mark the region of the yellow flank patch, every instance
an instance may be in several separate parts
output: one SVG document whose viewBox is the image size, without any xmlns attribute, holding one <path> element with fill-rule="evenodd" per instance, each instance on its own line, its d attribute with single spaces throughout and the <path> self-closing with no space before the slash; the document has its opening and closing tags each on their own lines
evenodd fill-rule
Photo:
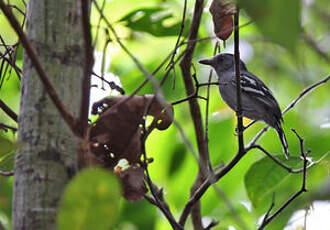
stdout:
<svg viewBox="0 0 330 230">
<path fill-rule="evenodd" d="M 251 122 L 252 120 L 248 118 L 244 117 L 243 118 L 243 125 L 245 126 Z"/>
</svg>

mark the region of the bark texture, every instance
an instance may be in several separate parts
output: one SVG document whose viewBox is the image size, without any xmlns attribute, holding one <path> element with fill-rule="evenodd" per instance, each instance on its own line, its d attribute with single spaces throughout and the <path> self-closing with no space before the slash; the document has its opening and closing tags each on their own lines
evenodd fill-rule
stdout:
<svg viewBox="0 0 330 230">
<path fill-rule="evenodd" d="M 18 139 L 20 147 L 16 155 L 15 164 L 14 196 L 13 203 L 13 230 L 54 230 L 58 204 L 62 193 L 67 182 L 77 171 L 76 139 L 49 98 L 28 57 L 24 55 L 23 76 L 21 87 L 21 102 L 20 106 Z M 28 0 L 26 34 L 37 51 L 39 57 L 55 88 L 74 116 L 78 116 L 80 111 L 83 49 L 83 41 L 79 1 L 75 0 Z"/>
</svg>

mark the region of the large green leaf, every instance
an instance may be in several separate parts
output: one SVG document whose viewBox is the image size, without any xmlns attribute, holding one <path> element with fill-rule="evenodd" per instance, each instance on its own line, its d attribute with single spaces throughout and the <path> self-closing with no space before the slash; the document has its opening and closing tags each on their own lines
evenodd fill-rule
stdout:
<svg viewBox="0 0 330 230">
<path fill-rule="evenodd" d="M 268 157 L 265 157 L 260 160 L 254 163 L 250 168 L 246 174 L 244 180 L 246 189 L 248 196 L 252 203 L 255 208 L 259 205 L 262 200 L 271 194 L 279 184 L 289 177 L 290 175 L 287 170 L 284 169 L 273 161 L 273 160 Z M 285 160 L 283 155 L 275 156 L 289 166 L 295 168 L 299 165 L 300 167 L 302 160 L 298 157 L 292 157 L 291 156 L 289 160 Z"/>
<path fill-rule="evenodd" d="M 291 51 L 294 51 L 296 45 L 300 35 L 301 28 L 300 24 L 301 18 L 300 19 L 301 11 L 301 0 L 241 0 L 239 2 L 240 6 L 246 10 L 246 11 L 256 24 L 264 36 L 274 42 L 286 48 Z"/>
<path fill-rule="evenodd" d="M 109 230 L 114 226 L 118 212 L 120 197 L 120 185 L 116 177 L 106 170 L 94 168 L 95 169 L 88 169 L 81 172 L 70 182 L 65 191 L 60 204 L 59 214 L 57 220 L 57 229 L 60 230 Z"/>
<path fill-rule="evenodd" d="M 177 36 L 179 32 L 181 24 L 181 20 L 178 22 L 170 25 L 166 25 L 165 21 L 174 17 L 164 9 L 159 7 L 153 8 L 140 8 L 133 11 L 128 14 L 119 20 L 121 22 L 125 22 L 127 27 L 131 28 L 133 30 L 142 32 L 146 32 L 158 37 L 165 36 Z M 190 24 L 187 22 L 188 26 Z"/>
</svg>

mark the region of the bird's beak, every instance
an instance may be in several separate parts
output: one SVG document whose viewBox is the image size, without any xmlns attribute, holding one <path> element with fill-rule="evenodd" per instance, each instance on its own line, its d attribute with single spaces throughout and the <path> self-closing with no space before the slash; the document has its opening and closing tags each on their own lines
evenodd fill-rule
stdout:
<svg viewBox="0 0 330 230">
<path fill-rule="evenodd" d="M 212 59 L 202 59 L 204 60 L 199 60 L 199 63 L 202 64 L 207 65 L 211 65 L 212 67 L 213 63 Z"/>
</svg>

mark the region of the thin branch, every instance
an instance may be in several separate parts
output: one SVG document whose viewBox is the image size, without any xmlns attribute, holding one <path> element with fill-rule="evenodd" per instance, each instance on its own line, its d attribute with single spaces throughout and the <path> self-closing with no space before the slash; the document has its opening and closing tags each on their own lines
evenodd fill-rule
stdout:
<svg viewBox="0 0 330 230">
<path fill-rule="evenodd" d="M 277 164 L 286 170 L 290 173 L 296 174 L 299 173 L 303 172 L 304 169 L 303 168 L 297 169 L 293 169 L 289 166 L 282 162 L 277 158 L 271 154 L 261 146 L 259 145 L 254 145 L 246 149 L 248 150 L 256 148 L 264 153 Z M 308 169 L 321 162 L 330 152 L 328 152 L 324 154 L 319 160 L 315 161 L 312 162 L 308 164 L 307 169 Z"/>
<path fill-rule="evenodd" d="M 175 62 L 174 64 L 174 59 L 177 52 L 178 47 L 180 46 L 179 44 L 181 37 L 182 36 L 185 25 L 186 12 L 187 6 L 187 0 L 184 0 L 184 4 L 182 18 L 180 29 L 176 43 L 174 48 L 174 52 L 173 52 L 169 63 L 167 67 L 166 66 L 166 70 L 169 66 L 174 66 Z"/>
<path fill-rule="evenodd" d="M 0 36 L 0 40 L 5 48 L 6 52 L 3 54 L 2 55 L 0 51 L 0 54 L 1 58 L 2 58 L 8 62 L 14 69 L 19 78 L 21 77 L 21 73 L 22 73 L 21 69 L 16 65 L 15 61 L 16 55 L 12 56 L 12 52 L 16 50 L 15 49 L 14 47 L 18 47 L 18 44 L 20 43 L 17 43 L 12 46 L 8 46 L 5 42 L 1 35 Z M 9 58 L 6 57 L 7 53 L 9 56 Z"/>
<path fill-rule="evenodd" d="M 329 80 L 330 80 L 330 75 L 328 75 L 328 76 L 321 80 L 304 89 L 297 97 L 297 98 L 290 103 L 284 110 L 282 113 L 283 115 L 292 108 L 293 108 L 298 101 L 314 89 L 320 85 L 324 84 L 325 83 Z"/>
<path fill-rule="evenodd" d="M 83 132 L 85 132 L 88 125 L 89 106 L 90 98 L 91 77 L 93 65 L 94 63 L 93 50 L 91 34 L 90 17 L 89 18 L 90 12 L 90 0 L 80 0 L 82 16 L 82 22 L 84 41 L 84 62 L 83 69 L 82 88 L 82 92 L 81 98 L 82 96 L 80 111 L 80 122 L 82 126 Z"/>
<path fill-rule="evenodd" d="M 0 99 L 0 108 L 11 118 L 16 122 L 18 122 L 18 117 L 16 113 L 9 107 Z"/>
<path fill-rule="evenodd" d="M 209 222 L 209 225 L 205 227 L 205 230 L 209 230 L 219 224 L 219 221 L 212 220 L 210 224 Z"/>
<path fill-rule="evenodd" d="M 105 78 L 98 75 L 94 72 L 93 71 L 92 75 L 97 77 L 98 78 L 102 80 L 102 82 L 103 82 L 107 83 L 112 90 L 114 90 L 118 91 L 121 95 L 125 95 L 125 93 L 124 89 L 119 86 L 113 81 L 109 81 L 105 79 Z"/>
<path fill-rule="evenodd" d="M 10 65 L 15 71 L 19 78 L 21 78 L 22 71 L 16 64 L 16 63 L 9 58 L 5 57 L 5 53 L 3 56 L 0 51 L 1 56 L 3 57 L 0 57 L 6 61 L 6 62 L 10 64 Z"/>
<path fill-rule="evenodd" d="M 16 132 L 17 130 L 17 128 L 15 127 L 10 126 L 2 123 L 0 123 L 0 131 L 1 129 L 4 130 L 6 133 L 8 130 L 8 129 L 13 131 L 11 132 Z"/>
<path fill-rule="evenodd" d="M 44 85 L 48 94 L 56 107 L 72 131 L 72 132 L 81 137 L 82 133 L 79 128 L 77 119 L 72 116 L 67 108 L 63 103 L 60 98 L 55 89 L 51 83 L 49 77 L 43 68 L 40 62 L 37 54 L 35 50 L 32 46 L 20 25 L 10 10 L 6 5 L 3 0 L 0 0 L 0 7 L 3 12 L 20 39 L 21 42 L 25 50 L 36 70 L 40 79 Z"/>
<path fill-rule="evenodd" d="M 169 209 L 168 206 L 165 201 L 160 199 L 158 193 L 159 195 L 159 193 L 155 191 L 155 186 L 156 187 L 152 182 L 151 178 L 149 174 L 147 158 L 145 146 L 145 139 L 144 135 L 141 135 L 141 149 L 143 156 L 143 162 L 146 176 L 146 180 L 149 188 L 154 200 L 152 201 L 153 200 L 147 198 L 147 200 L 158 207 L 162 212 L 169 222 L 173 228 L 175 230 L 183 230 L 183 227 L 179 224 L 176 221 Z M 148 132 L 147 131 L 145 125 L 145 121 L 143 118 L 142 125 L 142 129 L 144 134 Z"/>
<path fill-rule="evenodd" d="M 263 217 L 262 223 L 264 223 L 266 221 L 275 205 L 275 193 L 273 193 L 272 202 L 268 210 L 264 216 L 264 219 Z"/>
<path fill-rule="evenodd" d="M 14 172 L 12 171 L 8 172 L 2 171 L 0 169 L 0 175 L 3 176 L 13 176 L 14 174 Z"/>
<path fill-rule="evenodd" d="M 235 68 L 235 76 L 237 84 L 236 85 L 237 110 L 236 109 L 237 122 L 238 136 L 238 140 L 239 152 L 244 152 L 244 141 L 243 130 L 242 111 L 242 107 L 241 102 L 242 104 L 241 94 L 240 73 L 240 62 L 239 41 L 239 27 L 238 29 L 239 21 L 239 8 L 237 4 L 236 6 L 236 12 L 234 15 L 234 48 Z"/>
<path fill-rule="evenodd" d="M 182 99 L 172 102 L 171 105 L 176 105 L 186 101 L 190 101 L 192 99 L 201 98 L 198 94 L 199 88 L 199 84 L 197 84 L 195 88 L 194 94 L 193 92 L 191 95 L 190 95 Z M 203 99 L 205 99 L 204 97 Z"/>
<path fill-rule="evenodd" d="M 173 68 L 173 89 L 175 86 L 175 64 L 174 59 L 177 52 L 178 48 L 180 45 L 179 43 L 184 30 L 186 18 L 187 0 L 184 0 L 183 14 L 181 24 L 179 33 L 177 39 L 174 49 L 174 52 L 173 52 L 169 63 L 166 68 L 166 70 L 169 66 L 172 70 Z"/>
<path fill-rule="evenodd" d="M 204 139 L 208 161 L 209 170 L 212 176 L 214 173 L 210 159 L 209 152 L 209 148 L 208 144 L 209 142 L 208 133 L 209 115 L 209 107 L 210 89 L 210 85 L 212 77 L 213 71 L 213 69 L 211 69 L 209 73 L 207 89 L 206 103 L 205 114 L 205 134 Z M 215 56 L 220 46 L 219 47 L 219 42 L 216 42 L 214 49 L 213 56 Z M 197 90 L 196 91 L 197 93 Z"/>
<path fill-rule="evenodd" d="M 278 215 L 291 203 L 300 195 L 305 192 L 307 192 L 306 186 L 307 174 L 307 167 L 308 161 L 307 157 L 310 152 L 311 151 L 304 152 L 304 141 L 297 132 L 293 129 L 292 130 L 296 135 L 299 140 L 300 144 L 300 146 L 301 156 L 303 161 L 303 165 L 302 184 L 300 190 L 297 192 L 290 198 L 275 212 L 270 216 L 263 219 L 263 221 L 258 229 L 258 230 L 262 230 Z M 271 208 L 267 212 L 269 216 L 269 214 L 273 205 L 272 204 Z"/>
<path fill-rule="evenodd" d="M 203 0 L 196 0 L 195 3 L 194 10 L 191 23 L 189 30 L 188 43 L 185 54 L 180 64 L 182 74 L 187 95 L 192 95 L 195 91 L 194 85 L 192 79 L 191 69 L 192 59 L 195 48 L 196 42 L 189 42 L 196 39 L 197 37 L 202 15 L 204 2 Z M 190 113 L 193 121 L 197 142 L 199 157 L 199 170 L 198 175 L 191 189 L 191 197 L 195 192 L 196 190 L 205 179 L 207 175 L 208 162 L 207 151 L 204 141 L 204 134 L 200 108 L 198 103 L 196 99 L 192 98 L 189 102 Z M 195 229 L 203 229 L 201 218 L 200 207 L 199 201 L 193 203 L 187 215 L 187 217 L 192 209 L 192 222 Z M 186 223 L 180 219 L 179 223 L 182 227 Z"/>
<path fill-rule="evenodd" d="M 7 6 L 17 10 L 17 11 L 25 17 L 25 13 L 19 8 L 15 5 L 7 5 Z"/>
<path fill-rule="evenodd" d="M 101 15 L 98 20 L 97 26 L 96 27 L 97 29 L 94 42 L 93 41 L 93 46 L 95 46 L 98 39 L 100 29 L 101 25 L 100 26 L 102 19 Z M 105 7 L 106 0 L 103 0 L 102 2 L 101 9 L 102 13 L 104 11 L 104 7 Z"/>
<path fill-rule="evenodd" d="M 106 56 L 108 45 L 110 44 L 111 40 L 109 33 L 106 33 L 107 37 L 108 37 L 103 48 L 102 57 L 101 72 L 101 78 L 104 79 L 105 71 Z M 102 81 L 102 89 L 104 89 L 104 81 Z M 108 31 L 107 29 L 106 31 Z"/>
</svg>

